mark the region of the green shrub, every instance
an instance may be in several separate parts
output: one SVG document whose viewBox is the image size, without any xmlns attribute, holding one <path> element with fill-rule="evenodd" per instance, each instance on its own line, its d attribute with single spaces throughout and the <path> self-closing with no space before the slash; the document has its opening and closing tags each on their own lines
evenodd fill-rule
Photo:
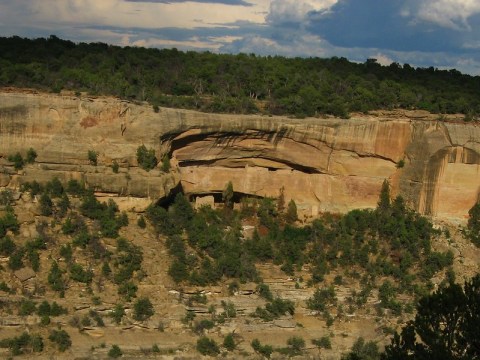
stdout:
<svg viewBox="0 0 480 360">
<path fill-rule="evenodd" d="M 47 249 L 46 243 L 44 238 L 41 235 L 39 236 L 33 240 L 30 240 L 26 242 L 25 247 L 27 251 L 34 250 L 43 250 Z"/>
<path fill-rule="evenodd" d="M 21 191 L 29 191 L 32 198 L 36 195 L 41 193 L 44 189 L 42 185 L 40 184 L 35 180 L 30 183 L 28 182 L 22 184 L 21 187 Z"/>
<path fill-rule="evenodd" d="M 55 301 L 50 305 L 48 301 L 44 300 L 43 302 L 39 304 L 37 309 L 36 311 L 39 316 L 51 316 L 53 317 L 62 315 L 68 313 L 67 309 L 61 306 L 57 303 Z"/>
<path fill-rule="evenodd" d="M 125 314 L 124 307 L 120 304 L 116 304 L 110 315 L 113 319 L 116 324 L 120 324 L 122 319 Z"/>
<path fill-rule="evenodd" d="M 8 263 L 8 267 L 13 271 L 21 269 L 24 265 L 23 263 L 24 249 L 17 249 L 15 252 L 10 255 Z"/>
<path fill-rule="evenodd" d="M 146 227 L 146 223 L 145 220 L 143 216 L 140 216 L 137 222 L 137 226 L 143 229 L 147 228 Z"/>
<path fill-rule="evenodd" d="M 27 352 L 42 352 L 44 347 L 43 340 L 40 335 L 31 335 L 25 332 L 21 335 L 16 337 L 4 339 L 0 340 L 0 348 L 9 348 L 13 356 L 19 355 L 23 354 Z"/>
<path fill-rule="evenodd" d="M 378 297 L 380 301 L 380 306 L 392 310 L 393 313 L 398 316 L 401 315 L 402 310 L 402 306 L 400 302 L 396 300 L 397 292 L 398 294 L 398 289 L 395 288 L 391 282 L 387 280 L 383 282 L 379 289 L 378 293 Z"/>
<path fill-rule="evenodd" d="M 108 262 L 106 261 L 105 261 L 102 266 L 102 270 L 101 268 L 102 274 L 103 276 L 108 277 L 111 275 L 112 271 L 110 266 Z"/>
<path fill-rule="evenodd" d="M 90 241 L 93 236 L 89 234 L 86 228 L 84 228 L 75 236 L 72 242 L 73 246 L 80 247 L 84 249 L 89 245 Z"/>
<path fill-rule="evenodd" d="M 65 192 L 63 185 L 57 177 L 54 177 L 53 179 L 48 182 L 47 183 L 45 187 L 45 192 L 49 194 L 54 198 L 58 198 L 62 196 Z"/>
<path fill-rule="evenodd" d="M 16 245 L 10 237 L 6 236 L 2 238 L 0 238 L 0 254 L 3 256 L 9 256 L 14 253 L 16 249 Z"/>
<path fill-rule="evenodd" d="M 9 230 L 16 234 L 17 233 L 18 233 L 20 227 L 17 220 L 16 216 L 13 211 L 13 209 L 7 209 L 7 211 L 5 215 L 1 218 L 0 219 L 0 238 L 5 237 L 5 236 Z"/>
<path fill-rule="evenodd" d="M 45 216 L 49 216 L 53 214 L 53 203 L 49 195 L 46 192 L 41 195 L 39 202 L 41 215 Z"/>
<path fill-rule="evenodd" d="M 100 203 L 92 192 L 88 192 L 83 196 L 81 205 L 80 206 L 80 210 L 83 215 L 91 219 L 96 220 L 100 226 L 102 236 L 112 238 L 118 237 L 118 230 L 123 226 L 128 225 L 128 218 L 125 212 L 118 216 L 116 215 L 119 211 L 118 207 L 114 201 L 110 199 L 107 203 Z"/>
<path fill-rule="evenodd" d="M 164 172 L 169 172 L 171 168 L 170 158 L 169 158 L 168 154 L 166 154 L 162 157 L 162 161 L 161 170 Z"/>
<path fill-rule="evenodd" d="M 305 343 L 304 338 L 296 336 L 292 336 L 294 337 L 290 337 L 287 341 L 287 346 L 288 347 L 284 348 L 276 350 L 282 354 L 287 355 L 290 357 L 301 355 L 305 349 Z"/>
<path fill-rule="evenodd" d="M 72 247 L 70 243 L 69 243 L 61 246 L 59 253 L 61 257 L 63 257 L 67 263 L 70 263 L 72 261 L 73 251 Z"/>
<path fill-rule="evenodd" d="M 11 204 L 14 200 L 12 192 L 10 189 L 6 189 L 1 191 L 0 192 L 0 205 L 3 206 L 7 206 Z"/>
<path fill-rule="evenodd" d="M 365 342 L 364 338 L 360 336 L 355 342 L 352 348 L 350 353 L 344 358 L 347 360 L 363 359 L 368 360 L 380 360 L 380 354 L 378 349 L 378 345 L 372 341 Z M 429 358 L 431 357 L 426 357 Z"/>
<path fill-rule="evenodd" d="M 72 195 L 80 196 L 84 194 L 86 190 L 84 184 L 82 184 L 76 180 L 74 179 L 67 181 L 67 185 L 66 189 L 67 193 L 71 194 Z"/>
<path fill-rule="evenodd" d="M 134 308 L 133 317 L 135 320 L 142 321 L 146 320 L 154 314 L 154 309 L 152 304 L 148 298 L 139 298 L 134 304 Z"/>
<path fill-rule="evenodd" d="M 236 346 L 236 345 L 233 334 L 231 333 L 230 333 L 226 335 L 223 342 L 223 347 L 229 351 L 231 351 L 235 350 Z"/>
<path fill-rule="evenodd" d="M 262 345 L 258 339 L 254 339 L 251 343 L 251 345 L 254 351 L 258 353 L 267 358 L 271 358 L 270 357 L 273 352 L 273 347 L 270 345 Z"/>
<path fill-rule="evenodd" d="M 112 169 L 113 173 L 117 174 L 119 171 L 119 165 L 115 159 L 112 164 Z"/>
<path fill-rule="evenodd" d="M 36 272 L 38 272 L 40 268 L 40 259 L 39 252 L 35 249 L 29 249 L 27 252 L 27 257 L 33 270 Z"/>
<path fill-rule="evenodd" d="M 230 295 L 234 295 L 235 293 L 239 291 L 240 287 L 238 281 L 234 280 L 228 286 L 228 290 Z M 258 290 L 258 287 L 257 288 Z"/>
<path fill-rule="evenodd" d="M 70 268 L 70 278 L 75 281 L 88 284 L 92 281 L 93 275 L 92 271 L 88 270 L 88 271 L 84 270 L 82 266 L 79 264 L 72 264 Z"/>
<path fill-rule="evenodd" d="M 20 302 L 19 306 L 18 315 L 23 316 L 27 316 L 33 314 L 35 311 L 36 313 L 36 303 L 28 299 L 24 299 Z"/>
<path fill-rule="evenodd" d="M 89 311 L 89 316 L 95 321 L 97 326 L 100 327 L 104 327 L 105 325 L 103 319 L 100 314 L 96 311 L 92 309 L 92 310 Z"/>
<path fill-rule="evenodd" d="M 220 352 L 219 348 L 217 344 L 214 340 L 204 336 L 201 337 L 201 338 L 197 340 L 197 343 L 196 347 L 197 351 L 203 355 L 215 356 L 219 354 Z"/>
<path fill-rule="evenodd" d="M 83 195 L 82 200 L 80 207 L 81 214 L 89 218 L 94 220 L 98 220 L 102 218 L 104 214 L 108 207 L 105 203 L 100 203 L 96 198 L 93 192 L 88 192 Z M 113 208 L 113 212 L 115 212 Z"/>
<path fill-rule="evenodd" d="M 108 356 L 111 358 L 118 358 L 122 356 L 124 354 L 118 345 L 112 345 L 112 346 L 108 352 Z"/>
<path fill-rule="evenodd" d="M 81 325 L 84 327 L 88 327 L 92 326 L 92 322 L 90 317 L 88 315 L 84 315 L 82 319 L 81 320 Z"/>
<path fill-rule="evenodd" d="M 141 146 L 137 148 L 137 161 L 139 166 L 143 169 L 147 171 L 149 171 L 155 168 L 158 162 L 158 161 L 155 155 L 155 150 L 153 149 L 149 149 L 149 150 L 144 146 L 146 145 L 141 145 Z"/>
<path fill-rule="evenodd" d="M 168 275 L 177 283 L 179 283 L 188 279 L 189 278 L 189 274 L 187 265 L 183 262 L 177 259 L 175 259 L 169 267 L 168 271 Z"/>
<path fill-rule="evenodd" d="M 291 199 L 287 207 L 287 211 L 285 215 L 285 220 L 288 224 L 292 224 L 298 220 L 297 206 L 296 205 L 295 201 L 292 199 Z"/>
<path fill-rule="evenodd" d="M 72 343 L 70 336 L 65 330 L 54 330 L 50 333 L 49 340 L 51 341 L 57 345 L 58 349 L 62 352 L 66 351 L 67 349 L 71 347 Z"/>
<path fill-rule="evenodd" d="M 8 161 L 13 163 L 16 170 L 19 170 L 23 168 L 25 164 L 25 162 L 22 156 L 19 152 L 18 152 L 13 155 L 9 155 L 7 159 L 8 159 Z"/>
<path fill-rule="evenodd" d="M 2 281 L 0 284 L 0 291 L 1 291 L 9 293 L 11 290 L 7 284 L 4 282 L 6 281 Z"/>
<path fill-rule="evenodd" d="M 469 218 L 467 224 L 467 237 L 478 247 L 480 247 L 480 202 L 476 202 L 469 211 Z"/>
<path fill-rule="evenodd" d="M 268 301 L 272 301 L 273 300 L 273 296 L 268 285 L 263 283 L 257 286 L 256 291 L 257 291 L 259 296 L 262 297 Z"/>
<path fill-rule="evenodd" d="M 195 312 L 191 310 L 187 310 L 184 317 L 181 319 L 182 323 L 186 325 L 190 323 L 194 320 L 196 316 Z"/>
<path fill-rule="evenodd" d="M 88 160 L 91 165 L 97 166 L 98 162 L 98 152 L 92 150 L 88 150 L 87 156 Z"/>
<path fill-rule="evenodd" d="M 143 254 L 141 248 L 133 244 L 129 241 L 123 238 L 119 238 L 117 241 L 117 246 L 116 263 L 118 267 L 114 275 L 114 282 L 117 284 L 123 284 L 131 279 L 135 271 L 139 271 L 141 268 L 141 264 L 143 260 Z"/>
<path fill-rule="evenodd" d="M 63 193 L 60 199 L 57 203 L 58 211 L 57 210 L 57 215 L 62 218 L 67 214 L 68 209 L 69 209 L 71 204 L 69 199 L 65 192 Z"/>
<path fill-rule="evenodd" d="M 336 297 L 334 287 L 330 286 L 331 287 L 321 289 L 319 288 L 317 289 L 311 298 L 307 299 L 307 307 L 311 310 L 322 312 L 325 310 L 328 305 L 335 305 L 337 300 Z"/>
<path fill-rule="evenodd" d="M 51 321 L 50 317 L 47 315 L 43 315 L 45 316 L 41 316 L 40 323 L 40 325 L 45 327 L 46 326 L 50 325 Z"/>
<path fill-rule="evenodd" d="M 36 158 L 37 158 L 37 154 L 35 150 L 33 148 L 29 148 L 28 152 L 27 150 L 26 163 L 32 164 L 34 163 Z"/>
<path fill-rule="evenodd" d="M 200 321 L 195 323 L 193 330 L 195 333 L 200 334 L 204 332 L 204 330 L 208 330 L 213 328 L 215 325 L 216 324 L 212 321 L 207 319 L 204 319 Z"/>
<path fill-rule="evenodd" d="M 58 316 L 63 315 L 68 313 L 68 310 L 65 308 L 61 306 L 54 301 L 51 306 L 50 315 L 51 316 Z"/>
<path fill-rule="evenodd" d="M 324 336 L 318 339 L 313 339 L 311 340 L 312 344 L 318 347 L 318 348 L 331 349 L 332 347 L 330 337 L 326 336 Z"/>
<path fill-rule="evenodd" d="M 55 260 L 52 264 L 48 277 L 48 282 L 51 286 L 52 290 L 61 292 L 65 290 L 65 283 L 63 277 L 63 272 L 58 265 L 58 264 Z"/>
<path fill-rule="evenodd" d="M 188 300 L 189 306 L 193 305 L 194 303 L 203 304 L 207 304 L 207 297 L 206 295 L 201 293 L 198 290 L 196 293 L 190 296 Z"/>
<path fill-rule="evenodd" d="M 223 315 L 227 318 L 235 318 L 237 314 L 236 308 L 234 303 L 230 301 L 226 301 L 228 302 L 222 300 L 221 303 L 222 306 L 224 310 Z"/>
<path fill-rule="evenodd" d="M 289 353 L 293 355 L 298 355 L 302 353 L 304 351 L 305 347 L 305 342 L 303 338 L 295 336 L 288 339 L 287 342 Z"/>
<path fill-rule="evenodd" d="M 120 285 L 118 288 L 118 294 L 122 295 L 124 297 L 126 301 L 131 301 L 132 298 L 136 296 L 136 291 L 137 293 L 138 288 L 133 282 L 129 281 Z"/>
<path fill-rule="evenodd" d="M 288 313 L 291 315 L 293 315 L 295 311 L 295 306 L 292 301 L 279 298 L 276 298 L 270 302 L 266 304 L 264 308 L 258 307 L 253 315 L 253 316 L 258 317 L 265 321 L 271 321 L 280 317 Z"/>
</svg>

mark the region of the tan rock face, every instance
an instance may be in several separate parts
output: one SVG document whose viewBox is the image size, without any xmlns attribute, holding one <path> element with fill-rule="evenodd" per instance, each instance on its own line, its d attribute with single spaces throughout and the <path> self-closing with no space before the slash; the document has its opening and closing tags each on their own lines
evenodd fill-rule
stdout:
<svg viewBox="0 0 480 360">
<path fill-rule="evenodd" d="M 300 211 L 307 215 L 315 215 L 319 211 L 347 211 L 354 208 L 375 207 L 382 181 L 389 178 L 395 194 L 402 194 L 416 210 L 442 218 L 465 220 L 469 209 L 477 199 L 480 185 L 480 129 L 474 125 L 440 122 L 423 113 L 420 120 L 415 112 L 377 113 L 370 116 L 354 116 L 351 120 L 319 119 L 296 120 L 285 118 L 209 114 L 163 108 L 157 114 L 148 105 L 137 105 L 116 99 L 96 98 L 81 98 L 43 94 L 1 92 L 0 100 L 0 186 L 17 186 L 23 182 L 35 180 L 43 182 L 56 176 L 63 180 L 75 179 L 84 181 L 102 192 L 155 199 L 162 198 L 180 182 L 185 192 L 192 195 L 220 194 L 228 181 L 232 181 L 235 192 L 248 195 L 277 196 L 283 186 L 287 200 L 294 198 Z M 141 144 L 155 149 L 158 159 L 167 151 L 172 158 L 173 171 L 167 174 L 157 169 L 147 172 L 139 168 L 136 162 L 136 150 Z M 6 158 L 17 151 L 25 153 L 30 146 L 38 152 L 37 162 L 16 173 Z M 91 166 L 86 155 L 90 149 L 98 152 L 98 166 Z M 119 172 L 114 174 L 110 166 L 115 159 L 120 166 Z M 396 167 L 399 160 L 404 160 L 404 168 Z"/>
</svg>

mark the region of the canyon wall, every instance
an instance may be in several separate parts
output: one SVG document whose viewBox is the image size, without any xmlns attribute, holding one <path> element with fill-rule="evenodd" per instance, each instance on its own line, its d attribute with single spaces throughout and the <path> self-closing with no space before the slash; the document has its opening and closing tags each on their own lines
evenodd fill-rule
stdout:
<svg viewBox="0 0 480 360">
<path fill-rule="evenodd" d="M 155 200 L 164 198 L 173 189 L 178 189 L 180 184 L 186 194 L 197 197 L 221 193 L 228 181 L 232 181 L 235 192 L 240 195 L 277 197 L 283 187 L 286 200 L 293 198 L 303 215 L 310 216 L 322 211 L 344 212 L 356 208 L 375 207 L 382 182 L 388 178 L 394 194 L 401 194 L 413 208 L 425 214 L 456 221 L 465 221 L 470 208 L 479 196 L 480 128 L 473 124 L 439 121 L 432 115 L 408 111 L 380 112 L 369 115 L 354 115 L 350 120 L 332 119 L 293 119 L 282 117 L 207 114 L 184 110 L 162 108 L 156 113 L 152 107 L 111 98 L 96 98 L 45 94 L 5 89 L 0 94 L 0 187 L 16 187 L 26 181 L 46 181 L 56 176 L 62 180 L 79 179 L 101 192 Z M 167 154 L 171 157 L 172 171 L 165 173 L 157 169 L 147 172 L 137 166 L 136 150 L 142 144 L 155 149 L 158 159 Z M 25 155 L 30 146 L 39 154 L 35 163 L 16 171 L 6 157 L 19 151 Z M 89 150 L 98 152 L 98 166 L 90 165 L 87 155 Z M 114 160 L 120 165 L 118 174 L 113 172 L 111 166 Z"/>
</svg>

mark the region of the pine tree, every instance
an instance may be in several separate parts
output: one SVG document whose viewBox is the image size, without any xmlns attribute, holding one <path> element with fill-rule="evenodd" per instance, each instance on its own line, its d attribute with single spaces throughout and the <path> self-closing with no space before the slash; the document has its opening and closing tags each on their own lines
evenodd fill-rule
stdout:
<svg viewBox="0 0 480 360">
<path fill-rule="evenodd" d="M 290 224 L 293 224 L 296 220 L 297 222 L 298 218 L 297 207 L 295 202 L 292 198 L 288 204 L 287 209 L 287 211 L 285 217 L 286 222 Z"/>
<path fill-rule="evenodd" d="M 391 202 L 390 199 L 390 185 L 387 179 L 385 179 L 382 184 L 379 200 L 377 205 L 377 209 L 380 211 L 386 211 L 390 209 Z"/>
<path fill-rule="evenodd" d="M 468 236 L 475 245 L 480 247 L 480 204 L 478 201 L 469 211 L 469 217 L 467 225 L 467 234 Z"/>
<path fill-rule="evenodd" d="M 231 181 L 229 181 L 226 186 L 222 194 L 222 199 L 226 208 L 228 208 L 232 209 L 233 207 L 233 198 L 234 194 L 233 185 Z"/>
<path fill-rule="evenodd" d="M 278 213 L 283 213 L 283 212 L 285 208 L 285 199 L 284 190 L 285 190 L 283 186 L 280 189 L 280 193 L 277 202 L 277 209 Z"/>
</svg>

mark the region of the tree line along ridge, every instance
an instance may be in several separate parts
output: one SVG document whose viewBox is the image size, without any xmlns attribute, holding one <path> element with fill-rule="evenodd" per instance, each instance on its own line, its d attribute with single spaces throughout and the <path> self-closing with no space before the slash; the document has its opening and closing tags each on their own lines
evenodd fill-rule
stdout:
<svg viewBox="0 0 480 360">
<path fill-rule="evenodd" d="M 281 56 L 257 56 L 253 54 L 216 54 L 209 52 L 180 51 L 176 49 L 150 49 L 138 47 L 122 47 L 99 43 L 76 43 L 51 36 L 47 38 L 29 39 L 14 36 L 0 38 L 0 86 L 29 87 L 58 92 L 63 89 L 95 95 L 110 95 L 136 101 L 148 101 L 157 112 L 160 106 L 193 109 L 207 112 L 228 113 L 261 113 L 271 115 L 286 115 L 298 117 L 332 115 L 348 119 L 350 112 L 365 112 L 381 109 L 419 109 L 440 114 L 463 113 L 467 121 L 476 120 L 480 111 L 478 96 L 480 92 L 480 77 L 463 74 L 456 70 L 440 70 L 433 67 L 415 68 L 407 64 L 392 63 L 388 66 L 382 66 L 374 59 L 369 59 L 364 63 L 353 63 L 344 58 L 289 58 Z"/>
</svg>

